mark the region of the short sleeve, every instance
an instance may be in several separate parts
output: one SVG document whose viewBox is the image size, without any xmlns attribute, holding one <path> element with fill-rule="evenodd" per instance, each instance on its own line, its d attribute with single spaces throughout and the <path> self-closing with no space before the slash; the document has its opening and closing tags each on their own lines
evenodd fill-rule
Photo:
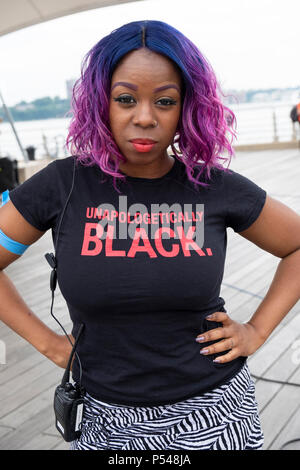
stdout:
<svg viewBox="0 0 300 470">
<path fill-rule="evenodd" d="M 55 225 L 55 223 L 59 210 L 59 203 L 57 195 L 56 180 L 57 180 L 56 161 L 55 160 L 33 175 L 24 182 L 9 192 L 9 197 L 11 201 L 16 208 L 26 220 L 28 222 L 40 231 L 46 231 Z"/>
<path fill-rule="evenodd" d="M 246 177 L 230 169 L 231 174 L 226 172 L 225 179 L 226 226 L 231 228 L 236 232 L 240 232 L 247 229 L 253 224 L 260 214 L 265 203 L 267 194 L 265 190 Z"/>
</svg>

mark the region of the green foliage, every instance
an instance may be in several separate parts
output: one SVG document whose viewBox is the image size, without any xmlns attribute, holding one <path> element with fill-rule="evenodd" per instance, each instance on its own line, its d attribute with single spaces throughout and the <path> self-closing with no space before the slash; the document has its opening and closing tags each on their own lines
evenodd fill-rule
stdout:
<svg viewBox="0 0 300 470">
<path fill-rule="evenodd" d="M 59 118 L 70 117 L 65 115 L 70 111 L 70 99 L 62 99 L 57 96 L 53 98 L 47 96 L 47 97 L 38 98 L 31 102 L 22 101 L 14 106 L 9 108 L 10 111 L 15 122 L 16 121 L 25 121 L 46 119 L 55 118 Z M 3 120 L 3 122 L 7 122 L 8 120 L 3 108 L 0 108 L 0 116 Z"/>
</svg>

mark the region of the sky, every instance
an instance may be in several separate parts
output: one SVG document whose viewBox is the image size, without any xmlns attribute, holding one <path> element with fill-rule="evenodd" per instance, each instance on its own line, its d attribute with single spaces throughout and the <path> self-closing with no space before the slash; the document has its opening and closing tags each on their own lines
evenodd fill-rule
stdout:
<svg viewBox="0 0 300 470">
<path fill-rule="evenodd" d="M 46 96 L 66 98 L 66 80 L 79 77 L 83 57 L 100 39 L 116 28 L 131 21 L 150 19 L 160 20 L 168 23 L 186 35 L 200 50 L 211 64 L 221 85 L 224 90 L 235 89 L 277 88 L 296 87 L 300 86 L 299 34 L 300 0 L 145 0 L 131 3 L 96 9 L 71 15 L 35 25 L 0 37 L 0 90 L 8 106 L 12 106 L 23 100 L 29 102 L 35 99 Z"/>
</svg>

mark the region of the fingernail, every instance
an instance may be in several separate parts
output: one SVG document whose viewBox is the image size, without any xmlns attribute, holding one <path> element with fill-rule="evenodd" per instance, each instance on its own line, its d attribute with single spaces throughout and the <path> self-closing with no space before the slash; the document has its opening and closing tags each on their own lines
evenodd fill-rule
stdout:
<svg viewBox="0 0 300 470">
<path fill-rule="evenodd" d="M 208 316 L 205 317 L 207 318 L 212 318 L 212 315 L 208 315 Z"/>
<path fill-rule="evenodd" d="M 219 363 L 221 361 L 218 359 L 214 359 L 213 362 L 215 362 Z"/>
<path fill-rule="evenodd" d="M 198 337 L 194 340 L 198 342 L 205 340 L 204 339 L 204 337 L 202 336 Z"/>
<path fill-rule="evenodd" d="M 200 354 L 205 354 L 209 352 L 209 350 L 207 349 L 202 349 L 201 351 L 200 349 Z"/>
</svg>

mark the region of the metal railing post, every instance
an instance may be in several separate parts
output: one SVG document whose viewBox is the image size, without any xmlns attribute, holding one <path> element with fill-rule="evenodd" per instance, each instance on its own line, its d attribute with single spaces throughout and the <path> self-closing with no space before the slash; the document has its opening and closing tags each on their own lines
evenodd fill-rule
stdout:
<svg viewBox="0 0 300 470">
<path fill-rule="evenodd" d="M 297 134 L 295 122 L 292 122 L 292 141 L 297 141 Z"/>
<path fill-rule="evenodd" d="M 274 142 L 278 142 L 279 140 L 277 132 L 277 128 L 276 113 L 277 112 L 273 111 L 273 140 Z"/>
</svg>

